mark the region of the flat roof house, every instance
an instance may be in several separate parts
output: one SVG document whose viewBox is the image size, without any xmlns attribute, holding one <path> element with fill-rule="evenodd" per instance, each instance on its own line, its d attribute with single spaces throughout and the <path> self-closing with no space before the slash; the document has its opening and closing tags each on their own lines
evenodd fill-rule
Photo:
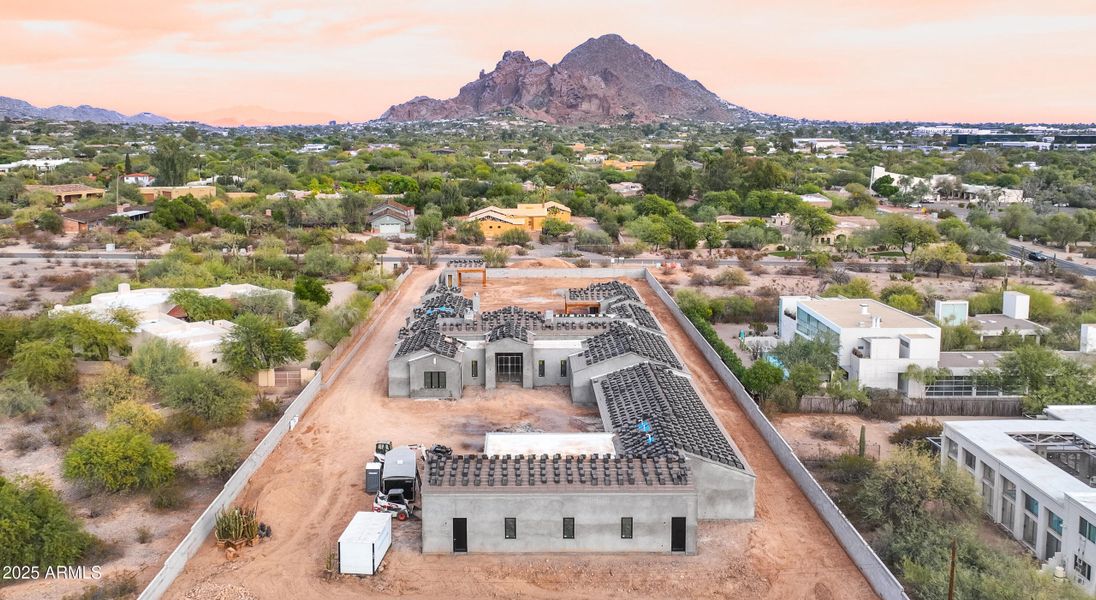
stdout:
<svg viewBox="0 0 1096 600">
<path fill-rule="evenodd" d="M 53 195 L 55 205 L 59 206 L 84 200 L 104 197 L 105 190 L 100 188 L 96 188 L 81 184 L 63 184 L 61 185 L 28 185 L 24 187 L 28 193 L 36 191 L 44 191 Z"/>
<path fill-rule="evenodd" d="M 1041 419 L 956 421 L 944 421 L 941 461 L 944 466 L 959 469 L 973 478 L 982 498 L 982 508 L 988 517 L 1007 531 L 1050 569 L 1062 567 L 1068 577 L 1091 594 L 1096 594 L 1096 581 L 1093 577 L 1093 566 L 1096 562 L 1096 406 L 1048 406 Z"/>
<path fill-rule="evenodd" d="M 63 231 L 67 234 L 81 233 L 97 229 L 105 225 L 110 218 L 118 218 L 133 221 L 143 220 L 151 216 L 151 207 L 131 208 L 127 203 L 116 206 L 105 206 L 87 210 L 63 212 L 59 213 L 62 219 Z"/>
</svg>

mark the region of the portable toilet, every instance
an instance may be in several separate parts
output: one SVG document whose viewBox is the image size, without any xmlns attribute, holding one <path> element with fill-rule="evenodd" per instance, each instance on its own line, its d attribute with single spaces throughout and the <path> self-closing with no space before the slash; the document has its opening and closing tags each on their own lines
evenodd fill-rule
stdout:
<svg viewBox="0 0 1096 600">
<path fill-rule="evenodd" d="M 357 512 L 339 538 L 338 545 L 339 572 L 343 574 L 372 575 L 376 573 L 392 540 L 391 513 Z"/>
<path fill-rule="evenodd" d="M 381 489 L 382 479 L 382 463 L 376 462 L 368 462 L 365 468 L 365 492 L 368 494 L 375 494 Z"/>
</svg>

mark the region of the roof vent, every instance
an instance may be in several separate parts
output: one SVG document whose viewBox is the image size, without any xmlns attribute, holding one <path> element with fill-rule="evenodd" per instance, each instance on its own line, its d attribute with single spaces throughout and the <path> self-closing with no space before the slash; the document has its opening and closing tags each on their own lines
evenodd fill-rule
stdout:
<svg viewBox="0 0 1096 600">
<path fill-rule="evenodd" d="M 865 303 L 861 303 L 860 306 L 860 314 L 863 315 L 868 315 L 869 313 L 869 304 Z"/>
</svg>

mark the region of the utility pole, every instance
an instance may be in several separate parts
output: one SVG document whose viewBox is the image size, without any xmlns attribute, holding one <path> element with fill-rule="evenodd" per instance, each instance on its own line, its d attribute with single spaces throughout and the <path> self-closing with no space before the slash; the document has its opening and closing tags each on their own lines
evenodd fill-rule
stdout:
<svg viewBox="0 0 1096 600">
<path fill-rule="evenodd" d="M 956 568 L 957 542 L 953 537 L 951 545 L 950 562 L 949 581 L 947 600 L 954 600 Z"/>
</svg>

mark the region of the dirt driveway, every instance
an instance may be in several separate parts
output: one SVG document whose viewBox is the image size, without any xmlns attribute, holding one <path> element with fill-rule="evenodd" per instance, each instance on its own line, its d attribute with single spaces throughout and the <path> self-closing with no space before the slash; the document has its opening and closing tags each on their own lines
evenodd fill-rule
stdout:
<svg viewBox="0 0 1096 600">
<path fill-rule="evenodd" d="M 363 468 L 377 439 L 390 439 L 397 443 L 445 443 L 460 449 L 474 449 L 486 431 L 525 424 L 538 429 L 583 431 L 596 427 L 596 415 L 571 405 L 563 388 L 478 390 L 470 387 L 459 401 L 421 401 L 387 398 L 385 362 L 404 317 L 439 271 L 418 272 L 408 279 L 396 301 L 377 312 L 380 324 L 338 382 L 320 399 L 254 477 L 242 499 L 258 505 L 262 519 L 273 525 L 274 539 L 247 551 L 230 563 L 209 543 L 189 564 L 166 598 L 343 598 L 382 597 L 421 598 L 641 598 L 673 596 L 685 598 L 863 599 L 875 597 L 863 578 L 716 377 L 650 289 L 643 282 L 632 282 L 659 318 L 692 371 L 700 393 L 709 400 L 757 474 L 757 519 L 752 522 L 701 522 L 699 533 L 697 556 L 663 555 L 421 555 L 418 522 L 395 523 L 394 542 L 380 574 L 370 578 L 345 577 L 331 583 L 321 578 L 325 557 L 354 512 L 367 509 L 369 499 L 362 491 Z M 531 309 L 562 308 L 562 299 L 552 291 L 569 286 L 584 286 L 592 280 L 492 280 L 487 287 L 469 286 L 465 294 L 480 290 L 486 307 L 538 296 Z"/>
</svg>

